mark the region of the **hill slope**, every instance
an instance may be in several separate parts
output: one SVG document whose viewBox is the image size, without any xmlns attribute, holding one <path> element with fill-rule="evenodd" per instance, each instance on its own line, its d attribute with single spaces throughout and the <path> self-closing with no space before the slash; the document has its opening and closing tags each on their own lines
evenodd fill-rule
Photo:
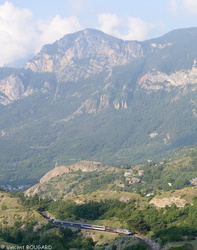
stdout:
<svg viewBox="0 0 197 250">
<path fill-rule="evenodd" d="M 61 165 L 69 164 L 84 160 L 98 161 L 107 164 L 129 164 L 144 162 L 148 159 L 158 159 L 168 154 L 179 147 L 191 145 L 197 142 L 196 126 L 197 112 L 197 101 L 196 97 L 197 83 L 197 54 L 196 50 L 197 36 L 197 28 L 192 28 L 173 31 L 161 37 L 143 42 L 131 41 L 124 41 L 114 38 L 96 30 L 89 29 L 68 35 L 51 45 L 47 45 L 31 60 L 27 64 L 25 69 L 18 70 L 2 68 L 0 83 L 0 113 L 1 117 L 0 126 L 0 146 L 1 160 L 0 179 L 2 184 L 30 184 L 34 183 L 57 163 Z"/>
<path fill-rule="evenodd" d="M 82 161 L 68 166 L 58 166 L 48 172 L 41 178 L 39 183 L 33 186 L 26 191 L 26 195 L 33 196 L 36 194 L 43 197 L 49 197 L 56 200 L 61 198 L 72 199 L 82 202 L 87 199 L 99 200 L 100 199 L 119 199 L 125 201 L 129 200 L 132 196 L 134 198 L 137 193 L 148 197 L 160 193 L 163 191 L 169 191 L 165 198 L 173 196 L 173 200 L 165 201 L 170 204 L 174 201 L 175 203 L 180 201 L 181 206 L 188 202 L 193 203 L 189 197 L 191 192 L 191 197 L 195 196 L 196 188 L 189 188 L 190 192 L 184 191 L 186 192 L 181 191 L 180 196 L 178 191 L 174 192 L 174 190 L 182 189 L 192 184 L 191 180 L 197 178 L 196 170 L 197 152 L 197 148 L 185 148 L 172 155 L 170 159 L 165 159 L 161 162 L 153 162 L 143 165 L 114 167 L 95 162 Z M 184 195 L 185 198 L 180 200 L 181 195 Z M 160 195 L 157 199 L 161 199 Z"/>
</svg>

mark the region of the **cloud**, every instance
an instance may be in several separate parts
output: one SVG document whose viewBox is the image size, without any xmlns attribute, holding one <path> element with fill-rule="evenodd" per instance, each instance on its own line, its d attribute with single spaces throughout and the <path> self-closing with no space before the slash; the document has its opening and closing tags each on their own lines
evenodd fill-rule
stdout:
<svg viewBox="0 0 197 250">
<path fill-rule="evenodd" d="M 169 7 L 170 11 L 175 12 L 179 9 L 178 8 L 179 4 L 178 4 L 177 0 L 170 0 L 169 3 Z"/>
<path fill-rule="evenodd" d="M 197 0 L 182 0 L 183 5 L 186 10 L 190 13 L 197 14 Z"/>
<path fill-rule="evenodd" d="M 118 30 L 122 23 L 122 19 L 121 19 L 115 14 L 107 13 L 103 13 L 98 15 L 98 19 L 99 25 L 98 29 L 108 34 L 119 37 L 121 35 Z"/>
<path fill-rule="evenodd" d="M 68 0 L 68 5 L 72 14 L 73 12 L 76 15 L 80 14 L 82 12 L 87 8 L 88 8 L 89 3 L 90 4 L 89 0 Z"/>
<path fill-rule="evenodd" d="M 152 24 L 144 22 L 142 19 L 138 18 L 131 17 L 123 18 L 118 17 L 116 14 L 104 13 L 98 16 L 99 27 L 98 28 L 104 32 L 108 34 L 112 35 L 125 40 L 144 40 L 150 38 L 154 31 L 159 30 L 157 29 L 162 30 L 164 25 L 162 23 Z"/>
<path fill-rule="evenodd" d="M 20 57 L 22 58 L 26 56 L 26 55 L 32 48 L 32 39 L 34 39 L 36 35 L 35 29 L 31 23 L 32 15 L 31 11 L 27 9 L 18 9 L 11 3 L 7 1 L 2 5 L 0 7 L 0 38 L 1 36 L 0 43 L 0 55 L 1 53 L 0 62 L 0 66 L 11 62 Z"/>
<path fill-rule="evenodd" d="M 72 33 L 77 31 L 83 29 L 77 17 L 76 16 L 62 17 L 59 14 L 49 19 L 36 21 L 33 18 L 33 13 L 28 9 L 22 9 L 15 7 L 11 2 L 7 1 L 2 5 L 0 5 L 0 55 L 1 53 L 0 62 L 0 66 L 13 63 L 13 62 L 27 58 L 38 52 L 44 44 L 52 43 L 69 33 Z M 144 40 L 150 38 L 158 29 L 162 29 L 162 24 L 149 24 L 138 18 L 130 17 L 124 17 L 124 18 L 112 13 L 102 13 L 98 15 L 98 22 L 99 24 L 97 28 L 113 36 L 126 40 Z M 76 3 L 80 3 L 81 7 L 85 7 L 91 1 L 87 0 L 72 0 Z M 76 9 L 75 12 L 80 11 Z"/>
<path fill-rule="evenodd" d="M 59 39 L 66 34 L 71 33 L 77 31 L 82 28 L 77 18 L 73 17 L 63 18 L 57 15 L 49 20 L 39 20 L 39 22 L 33 21 L 33 13 L 28 9 L 20 9 L 16 7 L 7 0 L 3 5 L 0 5 L 0 56 L 0 66 L 13 63 L 15 61 L 27 58 L 29 56 L 40 50 L 43 45 L 47 43 L 51 43 Z"/>
<path fill-rule="evenodd" d="M 162 29 L 163 29 L 163 25 L 162 23 L 154 24 L 147 23 L 142 20 L 139 18 L 128 17 L 127 28 L 128 26 L 128 31 L 126 35 L 125 34 L 125 39 L 128 40 L 139 40 L 141 41 L 147 39 L 151 37 L 155 30 Z"/>
<path fill-rule="evenodd" d="M 183 12 L 187 12 L 191 14 L 197 14 L 197 0 L 170 0 L 169 3 L 169 7 L 172 12 L 176 13 Z"/>
<path fill-rule="evenodd" d="M 54 42 L 62 37 L 66 34 L 78 31 L 78 30 L 82 29 L 82 27 L 79 22 L 77 18 L 73 16 L 74 17 L 63 18 L 58 15 L 55 16 L 55 17 L 50 20 L 40 20 L 38 24 L 38 28 L 41 34 L 39 40 L 39 45 L 37 49 L 37 51 L 40 49 L 41 45 Z"/>
</svg>

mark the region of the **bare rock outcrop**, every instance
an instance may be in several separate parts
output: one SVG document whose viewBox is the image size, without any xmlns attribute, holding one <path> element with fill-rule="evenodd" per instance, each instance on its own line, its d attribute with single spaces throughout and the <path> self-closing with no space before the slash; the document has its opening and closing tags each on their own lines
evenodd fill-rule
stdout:
<svg viewBox="0 0 197 250">
<path fill-rule="evenodd" d="M 49 185 L 52 178 L 63 175 L 63 174 L 67 174 L 78 171 L 79 170 L 82 172 L 89 172 L 96 171 L 100 172 L 101 171 L 115 172 L 118 170 L 114 167 L 112 167 L 106 166 L 99 162 L 89 161 L 81 161 L 79 162 L 71 165 L 65 166 L 56 166 L 55 168 L 48 172 L 40 179 L 40 183 L 37 184 L 28 189 L 25 193 L 25 195 L 29 196 L 33 196 L 38 193 L 42 192 L 46 190 L 46 186 Z"/>
<path fill-rule="evenodd" d="M 22 97 L 27 96 L 33 93 L 33 89 L 29 88 L 26 88 L 24 82 L 20 76 L 13 74 L 12 74 L 7 77 L 1 80 L 0 81 L 0 94 L 1 92 L 0 99 L 0 103 L 4 105 L 10 104 L 11 103 L 22 98 Z"/>
<path fill-rule="evenodd" d="M 149 72 L 141 77 L 138 82 L 139 86 L 147 90 L 151 90 L 156 91 L 162 89 L 169 91 L 171 87 L 183 87 L 189 85 L 196 85 L 197 83 L 197 59 L 195 59 L 193 65 L 193 67 L 189 70 L 185 70 L 177 71 L 168 75 L 166 73 L 158 71 L 153 71 Z"/>
<path fill-rule="evenodd" d="M 98 162 L 85 161 L 81 161 L 77 163 L 72 165 L 66 166 L 58 166 L 53 169 L 45 174 L 40 180 L 40 183 L 48 182 L 52 178 L 62 174 L 67 173 L 74 172 L 80 170 L 83 172 L 100 171 L 104 169 L 105 167 L 102 163 Z"/>
<path fill-rule="evenodd" d="M 187 203 L 186 200 L 182 199 L 179 197 L 160 198 L 154 197 L 150 202 L 150 204 L 154 204 L 156 207 L 160 207 L 161 208 L 166 206 L 170 206 L 169 207 L 173 205 L 174 204 L 178 207 L 182 207 Z"/>
<path fill-rule="evenodd" d="M 26 68 L 28 68 L 35 72 L 55 72 L 60 81 L 76 81 L 82 78 L 86 78 L 92 75 L 97 74 L 105 69 L 108 69 L 115 66 L 128 64 L 130 62 L 134 59 L 143 55 L 143 51 L 140 43 L 135 41 L 125 41 L 109 36 L 98 30 L 86 29 L 85 30 L 72 34 L 64 36 L 63 38 L 51 45 L 47 45 L 30 61 L 26 64 Z"/>
</svg>

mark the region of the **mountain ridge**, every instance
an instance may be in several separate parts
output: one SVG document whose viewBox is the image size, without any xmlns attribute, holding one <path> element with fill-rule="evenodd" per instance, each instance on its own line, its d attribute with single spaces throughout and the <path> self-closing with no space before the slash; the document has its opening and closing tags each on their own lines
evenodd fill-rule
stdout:
<svg viewBox="0 0 197 250">
<path fill-rule="evenodd" d="M 86 29 L 70 35 L 65 36 L 51 45 L 45 45 L 42 49 L 32 60 L 28 62 L 25 68 L 28 68 L 35 72 L 56 72 L 59 81 L 75 81 L 80 79 L 78 78 L 87 78 L 89 75 L 98 73 L 102 71 L 103 67 L 108 68 L 118 65 L 123 65 L 128 63 L 134 58 L 138 56 L 142 53 L 139 43 L 135 42 L 127 42 L 117 38 L 107 35 L 100 31 L 91 29 Z M 67 77 L 68 71 L 69 75 Z"/>
<path fill-rule="evenodd" d="M 197 81 L 196 59 L 197 28 L 173 31 L 159 38 L 148 40 L 143 42 L 131 41 L 124 41 L 110 36 L 96 30 L 86 30 L 68 35 L 51 45 L 47 45 L 31 60 L 27 64 L 26 69 L 1 68 L 0 87 L 0 113 L 1 117 L 0 128 L 1 143 L 0 150 L 2 156 L 1 161 L 2 180 L 17 182 L 23 179 L 36 183 L 38 179 L 54 166 L 56 162 L 61 165 L 74 163 L 83 160 L 97 161 L 107 165 L 114 164 L 141 163 L 163 157 L 180 147 L 188 146 L 197 143 L 196 131 L 197 105 L 196 95 Z"/>
</svg>

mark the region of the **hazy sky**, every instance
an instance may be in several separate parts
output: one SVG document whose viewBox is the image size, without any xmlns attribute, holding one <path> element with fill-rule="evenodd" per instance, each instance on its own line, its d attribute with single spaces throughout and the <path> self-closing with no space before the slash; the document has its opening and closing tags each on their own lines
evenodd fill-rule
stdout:
<svg viewBox="0 0 197 250">
<path fill-rule="evenodd" d="M 16 0 L 4 1 L 0 0 L 0 66 L 22 59 L 27 58 L 38 52 L 44 44 L 53 42 L 65 35 L 85 28 L 95 28 L 122 39 L 129 40 L 137 40 L 141 41 L 151 38 L 160 36 L 174 29 L 190 27 L 197 27 L 197 0 Z"/>
</svg>

